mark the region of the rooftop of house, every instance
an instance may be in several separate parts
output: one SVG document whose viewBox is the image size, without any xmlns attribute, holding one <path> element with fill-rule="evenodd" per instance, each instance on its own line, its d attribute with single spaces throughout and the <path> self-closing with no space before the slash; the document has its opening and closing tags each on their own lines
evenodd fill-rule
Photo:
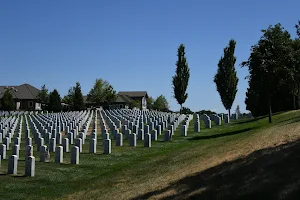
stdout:
<svg viewBox="0 0 300 200">
<path fill-rule="evenodd" d="M 146 91 L 120 91 L 122 92 L 118 92 L 116 101 L 114 102 L 117 103 L 130 103 L 134 100 L 131 98 L 135 98 L 148 97 L 148 95 Z M 84 102 L 86 103 L 90 103 L 87 100 L 87 96 L 83 96 Z"/>
<path fill-rule="evenodd" d="M 137 97 L 148 97 L 147 91 L 122 91 L 117 93 L 119 94 L 117 95 L 124 95 L 128 96 L 132 98 Z"/>
<path fill-rule="evenodd" d="M 36 99 L 37 96 L 40 91 L 40 90 L 28 84 L 23 84 L 19 86 L 0 86 L 0 100 L 3 96 L 4 92 L 8 89 L 10 89 L 14 99 L 28 99 L 28 100 L 32 99 Z"/>
</svg>

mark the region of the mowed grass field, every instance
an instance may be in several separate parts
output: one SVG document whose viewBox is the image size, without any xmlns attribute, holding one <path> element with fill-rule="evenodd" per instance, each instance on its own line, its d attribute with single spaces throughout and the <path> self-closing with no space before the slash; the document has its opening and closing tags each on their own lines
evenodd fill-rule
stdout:
<svg viewBox="0 0 300 200">
<path fill-rule="evenodd" d="M 51 152 L 51 160 L 48 164 L 39 162 L 39 152 L 33 151 L 36 158 L 36 177 L 24 177 L 24 138 L 21 145 L 17 176 L 7 175 L 7 160 L 2 160 L 0 172 L 0 199 L 292 199 L 299 197 L 300 185 L 300 146 L 300 111 L 293 111 L 274 115 L 274 123 L 269 125 L 266 118 L 237 120 L 221 126 L 214 126 L 210 129 L 205 129 L 202 123 L 200 133 L 193 133 L 193 121 L 191 121 L 187 137 L 181 137 L 178 128 L 172 141 L 163 143 L 163 135 L 159 136 L 159 140 L 152 143 L 152 148 L 143 148 L 143 141 L 138 141 L 137 147 L 129 147 L 129 140 L 124 140 L 123 147 L 115 147 L 115 140 L 112 140 L 112 155 L 103 155 L 102 137 L 98 134 L 97 154 L 88 154 L 88 137 L 80 155 L 80 165 L 70 165 L 70 153 L 64 153 L 64 164 L 54 163 L 54 154 Z M 7 151 L 7 155 L 11 155 L 11 151 Z"/>
</svg>

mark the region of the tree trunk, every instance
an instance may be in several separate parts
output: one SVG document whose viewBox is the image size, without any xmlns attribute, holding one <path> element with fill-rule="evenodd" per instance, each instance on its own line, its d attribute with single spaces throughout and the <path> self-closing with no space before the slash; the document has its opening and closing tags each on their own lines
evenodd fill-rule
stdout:
<svg viewBox="0 0 300 200">
<path fill-rule="evenodd" d="M 298 101 L 297 102 L 298 108 L 296 109 L 300 109 L 300 83 L 298 87 L 298 92 L 297 97 L 298 95 Z"/>
<path fill-rule="evenodd" d="M 296 96 L 297 95 L 293 94 L 293 109 L 296 110 L 297 109 L 296 106 Z"/>
<path fill-rule="evenodd" d="M 180 114 L 182 114 L 182 104 L 180 104 L 180 108 L 181 106 L 180 110 Z"/>
<path fill-rule="evenodd" d="M 228 109 L 228 112 L 229 120 L 231 116 L 230 109 Z"/>
<path fill-rule="evenodd" d="M 298 94 L 298 99 L 297 103 L 298 105 L 297 109 L 300 109 L 300 91 Z"/>
<path fill-rule="evenodd" d="M 272 123 L 272 114 L 271 101 L 271 97 L 272 96 L 268 95 L 268 103 L 269 117 L 269 123 Z"/>
</svg>

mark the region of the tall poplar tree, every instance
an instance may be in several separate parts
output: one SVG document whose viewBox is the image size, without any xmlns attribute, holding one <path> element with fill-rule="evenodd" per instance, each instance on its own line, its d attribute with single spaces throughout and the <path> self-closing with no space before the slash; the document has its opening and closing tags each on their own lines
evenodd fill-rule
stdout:
<svg viewBox="0 0 300 200">
<path fill-rule="evenodd" d="M 230 116 L 230 110 L 232 107 L 233 102 L 234 102 L 237 91 L 237 85 L 239 80 L 236 73 L 235 66 L 236 58 L 234 55 L 236 42 L 234 40 L 230 40 L 229 45 L 224 48 L 224 54 L 219 61 L 217 73 L 214 78 L 214 81 L 216 84 L 217 91 L 219 92 L 221 99 L 222 102 L 226 110 L 228 110 L 229 118 Z"/>
<path fill-rule="evenodd" d="M 176 73 L 173 77 L 173 79 L 172 84 L 173 82 L 174 97 L 180 105 L 182 111 L 182 104 L 185 103 L 186 99 L 188 98 L 188 94 L 186 92 L 187 89 L 190 76 L 190 71 L 185 55 L 185 48 L 184 44 L 180 44 L 179 48 L 178 49 L 178 55 L 177 53 L 178 59 L 176 65 Z"/>
</svg>

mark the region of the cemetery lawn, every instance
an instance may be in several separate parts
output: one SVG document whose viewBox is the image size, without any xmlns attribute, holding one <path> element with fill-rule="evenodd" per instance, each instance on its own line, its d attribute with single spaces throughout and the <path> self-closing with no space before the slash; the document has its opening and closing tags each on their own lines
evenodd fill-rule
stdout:
<svg viewBox="0 0 300 200">
<path fill-rule="evenodd" d="M 191 120 L 188 132 L 188 137 L 180 137 L 178 128 L 171 142 L 163 142 L 163 135 L 159 136 L 159 141 L 152 142 L 152 148 L 144 148 L 141 141 L 137 141 L 137 147 L 128 147 L 128 140 L 124 140 L 124 147 L 115 147 L 115 140 L 112 140 L 112 155 L 102 155 L 103 149 L 101 138 L 98 133 L 97 154 L 88 154 L 88 137 L 80 157 L 80 165 L 70 165 L 70 153 L 64 153 L 64 164 L 54 164 L 54 154 L 51 152 L 51 163 L 39 163 L 39 153 L 33 152 L 36 159 L 36 177 L 24 177 L 24 143 L 21 144 L 20 157 L 17 176 L 7 175 L 7 160 L 2 160 L 0 172 L 0 199 L 133 199 L 163 198 L 176 199 L 192 198 L 199 199 L 231 199 L 237 197 L 243 199 L 257 199 L 264 196 L 269 197 L 298 197 L 290 195 L 299 195 L 300 179 L 299 167 L 300 163 L 300 152 L 298 139 L 300 139 L 300 111 L 291 111 L 274 115 L 274 122 L 270 126 L 266 117 L 238 120 L 218 127 L 214 126 L 210 129 L 205 129 L 201 120 L 201 133 L 193 133 L 193 124 Z M 7 155 L 11 155 L 11 151 L 7 151 Z"/>
</svg>

